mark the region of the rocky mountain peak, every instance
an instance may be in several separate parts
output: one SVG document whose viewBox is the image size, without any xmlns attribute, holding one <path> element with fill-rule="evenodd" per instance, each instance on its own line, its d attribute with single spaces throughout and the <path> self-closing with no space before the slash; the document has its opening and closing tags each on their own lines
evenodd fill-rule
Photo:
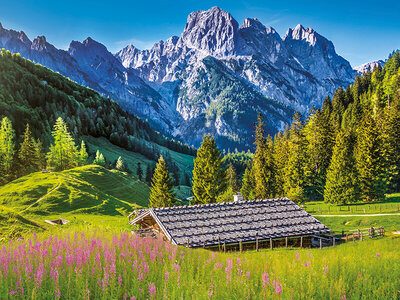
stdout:
<svg viewBox="0 0 400 300">
<path fill-rule="evenodd" d="M 48 48 L 50 45 L 47 41 L 45 36 L 39 36 L 33 40 L 32 43 L 31 48 L 32 50 L 36 50 L 40 51 Z"/>
<path fill-rule="evenodd" d="M 184 46 L 206 52 L 217 57 L 222 56 L 226 56 L 234 53 L 238 29 L 238 23 L 229 13 L 217 7 L 214 7 L 206 11 L 200 11 L 194 12 L 189 15 L 183 32 L 180 38 L 180 43 Z"/>
<path fill-rule="evenodd" d="M 0 23 L 0 30 L 4 29 L 1 22 Z"/>
</svg>

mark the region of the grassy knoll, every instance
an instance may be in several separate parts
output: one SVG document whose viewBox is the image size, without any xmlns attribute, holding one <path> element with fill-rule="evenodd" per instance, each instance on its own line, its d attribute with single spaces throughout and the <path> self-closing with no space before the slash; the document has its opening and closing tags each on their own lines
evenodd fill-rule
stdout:
<svg viewBox="0 0 400 300">
<path fill-rule="evenodd" d="M 58 298 L 67 299 L 121 299 L 134 297 L 138 299 L 329 299 L 398 299 L 400 295 L 400 251 L 400 238 L 387 238 L 350 243 L 323 249 L 288 249 L 264 250 L 259 252 L 219 253 L 201 249 L 189 249 L 173 246 L 160 240 L 144 239 L 119 231 L 91 230 L 83 231 L 64 230 L 51 235 L 47 232 L 7 244 L 0 253 L 0 261 L 4 262 L 0 279 L 0 295 L 36 299 Z"/>
<path fill-rule="evenodd" d="M 99 166 L 90 165 L 61 172 L 49 173 L 45 173 L 37 172 L 18 179 L 4 186 L 0 187 L 0 204 L 11 208 L 16 211 L 25 214 L 40 216 L 56 215 L 68 213 L 81 214 L 91 214 L 115 216 L 119 216 L 126 215 L 137 207 L 147 206 L 148 202 L 149 189 L 147 185 L 133 178 L 125 173 L 113 170 L 110 171 Z"/>
</svg>

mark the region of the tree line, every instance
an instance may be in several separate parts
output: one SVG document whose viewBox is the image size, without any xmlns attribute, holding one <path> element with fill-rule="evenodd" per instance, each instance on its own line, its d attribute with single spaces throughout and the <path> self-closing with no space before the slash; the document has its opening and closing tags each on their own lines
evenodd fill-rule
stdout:
<svg viewBox="0 0 400 300">
<path fill-rule="evenodd" d="M 47 153 L 46 153 L 40 140 L 33 137 L 29 124 L 27 124 L 21 142 L 17 142 L 14 128 L 10 119 L 5 117 L 1 120 L 0 129 L 0 185 L 4 184 L 19 177 L 45 169 L 57 171 L 62 171 L 91 163 L 84 140 L 82 140 L 79 149 L 75 142 L 65 123 L 62 118 L 58 118 L 53 128 L 52 133 L 53 142 L 51 144 Z M 95 164 L 107 167 L 105 158 L 98 150 L 92 164 Z M 120 156 L 115 164 L 115 168 L 121 171 L 125 170 L 125 166 Z"/>
<path fill-rule="evenodd" d="M 228 166 L 213 137 L 205 136 L 195 159 L 192 182 L 193 199 L 192 204 L 232 201 L 232 195 L 240 190 L 246 199 L 285 197 L 297 202 L 323 200 L 330 203 L 343 204 L 361 201 L 370 202 L 384 200 L 386 192 L 396 192 L 400 189 L 400 52 L 395 52 L 390 57 L 383 68 L 379 67 L 356 78 L 354 84 L 345 89 L 339 87 L 332 98 L 327 97 L 320 109 L 312 108 L 305 119 L 298 112 L 294 115 L 292 125 L 273 137 L 265 135 L 265 124 L 260 114 L 255 127 L 255 143 L 256 149 L 253 157 L 249 156 L 246 168 L 240 181 L 231 162 Z M 158 195 L 163 192 L 159 187 L 170 186 L 165 176 L 159 176 L 157 168 L 154 176 L 151 190 L 158 190 Z M 163 199 L 162 203 L 150 201 L 150 205 L 168 206 L 174 203 L 174 195 L 172 189 Z M 166 168 L 164 163 L 157 164 L 161 169 Z"/>
</svg>

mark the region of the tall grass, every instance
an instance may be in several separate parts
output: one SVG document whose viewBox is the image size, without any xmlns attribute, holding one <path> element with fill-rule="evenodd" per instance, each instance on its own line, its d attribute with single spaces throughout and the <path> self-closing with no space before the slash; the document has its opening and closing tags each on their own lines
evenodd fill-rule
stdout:
<svg viewBox="0 0 400 300">
<path fill-rule="evenodd" d="M 201 249 L 193 250 L 175 246 L 163 241 L 146 238 L 142 239 L 127 233 L 114 234 L 101 231 L 90 231 L 86 233 L 80 233 L 64 231 L 51 236 L 43 234 L 16 241 L 11 241 L 0 248 L 0 297 L 8 298 L 55 299 L 164 299 L 260 299 L 265 298 L 302 299 L 378 299 L 389 298 L 396 299 L 400 297 L 400 239 L 386 239 L 351 243 L 327 249 L 297 249 L 234 253 L 217 253 Z"/>
</svg>

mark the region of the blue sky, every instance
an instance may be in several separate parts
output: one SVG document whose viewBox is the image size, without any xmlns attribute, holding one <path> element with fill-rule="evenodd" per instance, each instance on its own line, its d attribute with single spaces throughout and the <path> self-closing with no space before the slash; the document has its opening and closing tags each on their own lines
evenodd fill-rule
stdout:
<svg viewBox="0 0 400 300">
<path fill-rule="evenodd" d="M 300 1 L 296 0 L 276 1 L 238 1 L 234 0 L 208 1 L 164 1 L 160 0 L 144 1 L 79 1 L 73 0 L 65 1 L 15 0 L 9 1 L 0 0 L 0 21 L 4 27 L 25 31 L 31 40 L 38 35 L 45 35 L 48 41 L 59 48 L 67 49 L 71 40 L 83 40 L 89 36 L 105 45 L 113 53 L 130 43 L 142 49 L 150 47 L 154 42 L 166 39 L 173 35 L 180 35 L 186 22 L 187 15 L 192 11 L 208 9 L 214 5 L 230 12 L 240 25 L 246 17 L 256 17 L 267 26 L 273 26 L 282 37 L 288 28 L 301 24 L 306 27 L 310 27 L 334 42 L 337 52 L 356 66 L 369 61 L 387 57 L 392 50 L 400 48 L 400 1 L 343 1 Z"/>
</svg>

